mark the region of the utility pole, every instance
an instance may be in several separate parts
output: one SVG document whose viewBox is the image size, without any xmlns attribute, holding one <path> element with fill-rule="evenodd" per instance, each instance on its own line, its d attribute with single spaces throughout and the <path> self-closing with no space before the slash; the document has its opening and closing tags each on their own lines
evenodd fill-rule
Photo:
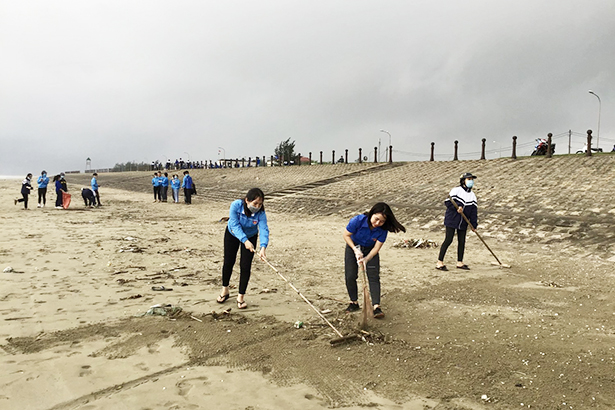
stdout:
<svg viewBox="0 0 615 410">
<path fill-rule="evenodd" d="M 569 139 L 568 150 L 568 154 L 571 154 L 571 136 L 572 132 L 573 131 L 569 130 Z"/>
</svg>

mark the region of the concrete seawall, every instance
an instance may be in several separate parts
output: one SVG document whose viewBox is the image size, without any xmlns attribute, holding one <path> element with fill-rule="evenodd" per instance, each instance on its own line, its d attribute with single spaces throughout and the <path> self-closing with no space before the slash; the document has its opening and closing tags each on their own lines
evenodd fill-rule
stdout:
<svg viewBox="0 0 615 410">
<path fill-rule="evenodd" d="M 522 241 L 558 247 L 560 251 L 570 247 L 570 252 L 597 255 L 604 258 L 613 258 L 615 254 L 615 155 L 603 154 L 589 157 L 578 155 L 557 156 L 550 159 L 543 157 L 527 157 L 515 160 L 508 159 L 380 164 L 349 164 L 259 168 L 196 170 L 190 171 L 198 187 L 197 203 L 211 201 L 228 201 L 242 197 L 249 188 L 257 186 L 266 191 L 268 209 L 280 212 L 319 215 L 337 214 L 345 218 L 368 209 L 375 202 L 384 201 L 393 206 L 399 219 L 409 227 L 418 226 L 436 231 L 442 230 L 443 202 L 451 188 L 458 184 L 460 173 L 471 172 L 478 175 L 475 191 L 479 200 L 479 228 L 484 236 L 509 241 Z M 143 192 L 151 191 L 151 172 L 99 174 L 102 192 L 105 186 Z M 69 183 L 88 185 L 90 175 L 69 175 Z"/>
</svg>

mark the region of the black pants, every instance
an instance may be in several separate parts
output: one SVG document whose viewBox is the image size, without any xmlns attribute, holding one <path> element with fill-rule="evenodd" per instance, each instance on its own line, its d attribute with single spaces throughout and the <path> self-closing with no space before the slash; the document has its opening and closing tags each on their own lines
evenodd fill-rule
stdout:
<svg viewBox="0 0 615 410">
<path fill-rule="evenodd" d="M 100 200 L 99 191 L 97 190 L 93 190 L 93 191 L 95 195 L 94 205 L 100 206 L 101 204 Z"/>
<path fill-rule="evenodd" d="M 60 191 L 56 191 L 56 207 L 62 207 L 63 203 L 62 192 L 60 189 Z"/>
<path fill-rule="evenodd" d="M 154 193 L 154 197 L 155 201 L 157 200 L 161 200 L 161 186 L 155 186 L 153 187 Z"/>
<path fill-rule="evenodd" d="M 47 189 L 46 187 L 44 188 L 38 188 L 38 204 L 41 204 L 41 202 L 44 206 L 46 203 L 46 195 Z"/>
<path fill-rule="evenodd" d="M 167 202 L 167 198 L 168 186 L 161 186 L 161 199 L 163 202 Z"/>
<path fill-rule="evenodd" d="M 254 253 L 245 248 L 245 246 L 234 236 L 230 232 L 227 227 L 224 238 L 224 260 L 222 272 L 222 285 L 226 287 L 229 286 L 233 268 L 236 261 L 238 249 L 240 252 L 240 278 L 238 292 L 242 295 L 246 293 L 247 288 L 251 273 L 251 266 L 254 255 Z M 247 238 L 256 248 L 257 235 Z"/>
<path fill-rule="evenodd" d="M 22 198 L 18 199 L 17 202 L 24 202 L 24 209 L 27 209 L 28 207 L 28 194 L 26 194 L 22 193 Z"/>
<path fill-rule="evenodd" d="M 350 246 L 346 245 L 345 254 L 345 279 L 347 290 L 350 300 L 354 302 L 358 301 L 358 290 L 357 283 L 359 268 L 354 251 Z M 372 302 L 373 305 L 380 305 L 380 292 L 381 294 L 379 272 L 380 272 L 379 255 L 378 253 L 366 264 L 366 270 Z M 365 256 L 371 251 L 373 247 L 368 248 L 360 246 L 364 256 Z"/>
<path fill-rule="evenodd" d="M 96 204 L 96 200 L 95 197 L 89 196 L 83 196 L 83 198 L 85 206 L 92 206 Z"/>
<path fill-rule="evenodd" d="M 458 261 L 461 262 L 463 261 L 465 245 L 467 230 L 461 230 L 450 227 L 446 227 L 446 236 L 444 241 L 441 246 L 438 260 L 443 261 L 448 248 L 452 242 L 456 230 L 457 233 L 458 245 Z"/>
<path fill-rule="evenodd" d="M 192 188 L 184 188 L 185 203 L 187 204 L 191 204 Z"/>
</svg>

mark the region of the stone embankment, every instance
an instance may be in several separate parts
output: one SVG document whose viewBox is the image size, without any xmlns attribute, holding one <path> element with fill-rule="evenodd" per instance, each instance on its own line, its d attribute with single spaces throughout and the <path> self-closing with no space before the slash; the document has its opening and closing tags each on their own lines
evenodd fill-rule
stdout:
<svg viewBox="0 0 615 410">
<path fill-rule="evenodd" d="M 374 202 L 385 201 L 394 208 L 399 219 L 409 227 L 415 226 L 436 231 L 442 230 L 443 202 L 451 188 L 458 184 L 460 173 L 471 172 L 478 176 L 475 191 L 479 200 L 479 228 L 483 236 L 509 241 L 534 242 L 538 244 L 557 246 L 559 251 L 569 250 L 584 255 L 591 253 L 606 258 L 615 258 L 615 154 L 603 154 L 590 157 L 578 155 L 557 156 L 550 159 L 543 157 L 527 157 L 515 160 L 507 159 L 379 164 L 368 163 L 261 168 L 198 170 L 190 171 L 198 187 L 197 203 L 211 201 L 228 201 L 242 197 L 249 188 L 258 186 L 266 193 L 268 209 L 286 213 L 317 215 L 338 214 L 345 217 L 367 210 Z M 99 180 L 103 186 L 146 192 L 151 191 L 151 173 L 133 172 L 128 173 L 100 174 Z M 69 183 L 87 184 L 88 175 L 70 175 Z"/>
</svg>

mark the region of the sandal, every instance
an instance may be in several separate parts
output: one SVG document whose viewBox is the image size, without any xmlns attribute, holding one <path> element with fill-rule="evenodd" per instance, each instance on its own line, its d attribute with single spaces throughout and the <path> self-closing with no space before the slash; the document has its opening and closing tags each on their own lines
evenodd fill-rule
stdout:
<svg viewBox="0 0 615 410">
<path fill-rule="evenodd" d="M 223 295 L 219 295 L 217 299 L 217 303 L 223 303 L 227 300 L 228 300 L 230 296 L 230 292 L 229 294 Z"/>
<path fill-rule="evenodd" d="M 246 302 L 244 301 L 241 302 L 237 301 L 238 309 L 246 309 L 248 306 Z"/>
<path fill-rule="evenodd" d="M 436 266 L 436 269 L 442 271 L 448 271 L 448 267 L 447 269 L 446 265 L 441 265 L 443 266 Z"/>
</svg>

